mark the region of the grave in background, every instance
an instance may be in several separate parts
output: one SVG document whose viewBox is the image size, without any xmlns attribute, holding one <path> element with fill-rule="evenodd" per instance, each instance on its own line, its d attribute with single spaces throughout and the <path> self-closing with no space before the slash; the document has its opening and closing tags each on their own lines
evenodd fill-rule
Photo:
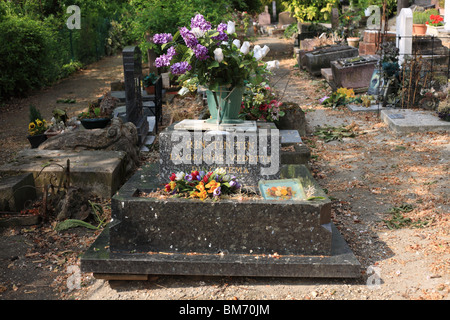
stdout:
<svg viewBox="0 0 450 320">
<path fill-rule="evenodd" d="M 331 62 L 332 80 L 336 88 L 351 88 L 355 90 L 355 92 L 366 91 L 369 87 L 372 76 L 379 60 L 378 56 L 360 56 L 353 58 L 349 58 L 339 59 Z"/>
<path fill-rule="evenodd" d="M 304 64 L 307 71 L 311 74 L 315 76 L 321 76 L 321 69 L 331 67 L 331 62 L 339 59 L 346 58 L 354 57 L 358 56 L 358 49 L 347 45 L 331 45 L 329 46 L 324 46 L 308 52 L 304 55 Z"/>
<path fill-rule="evenodd" d="M 142 56 L 139 47 L 135 46 L 128 46 L 123 49 L 123 56 L 124 78 L 125 86 L 126 108 L 126 122 L 132 122 L 137 128 L 139 140 L 138 143 L 142 145 L 149 131 L 149 125 L 146 117 L 143 112 L 142 89 L 141 85 L 142 71 Z"/>
</svg>

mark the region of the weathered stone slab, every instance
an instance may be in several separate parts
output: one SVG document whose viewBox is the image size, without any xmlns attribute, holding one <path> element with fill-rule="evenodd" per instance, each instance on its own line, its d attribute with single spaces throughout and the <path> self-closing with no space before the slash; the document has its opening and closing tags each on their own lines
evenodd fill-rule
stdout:
<svg viewBox="0 0 450 320">
<path fill-rule="evenodd" d="M 27 201 L 36 199 L 36 190 L 33 175 L 30 173 L 21 174 L 5 177 L 0 180 L 0 211 L 14 212 L 18 212 L 25 208 L 23 207 Z"/>
<path fill-rule="evenodd" d="M 358 49 L 356 48 L 345 45 L 331 45 L 329 46 L 321 47 L 315 50 L 306 53 L 304 57 L 305 61 L 305 67 L 307 71 L 313 75 L 317 76 L 321 76 L 321 69 L 331 67 L 331 61 L 333 61 L 344 58 L 354 57 L 358 55 Z"/>
<path fill-rule="evenodd" d="M 26 149 L 18 153 L 14 161 L 6 164 L 0 167 L 0 172 L 9 174 L 22 173 L 32 173 L 36 184 L 38 195 L 42 194 L 42 189 L 38 186 L 43 186 L 49 183 L 51 178 L 52 183 L 58 185 L 65 169 L 67 165 L 67 160 L 70 160 L 70 181 L 72 186 L 78 187 L 91 192 L 95 195 L 105 198 L 110 198 L 119 188 L 125 180 L 126 165 L 125 162 L 126 153 L 122 151 L 111 151 L 83 150 L 79 151 Z"/>
<path fill-rule="evenodd" d="M 81 259 L 81 270 L 85 272 L 119 274 L 211 275 L 222 276 L 314 277 L 345 278 L 353 278 L 361 276 L 359 263 L 331 222 L 331 209 L 330 202 L 313 178 L 305 166 L 285 166 L 282 170 L 282 178 L 298 177 L 305 188 L 312 187 L 317 188 L 312 196 L 323 196 L 325 200 L 311 201 L 274 201 L 256 200 L 249 203 L 245 201 L 234 201 L 232 206 L 229 199 L 217 202 L 185 201 L 173 198 L 164 200 L 135 197 L 139 190 L 152 190 L 159 185 L 154 177 L 160 170 L 151 164 L 132 177 L 112 200 L 112 209 L 113 221 Z M 192 209 L 186 207 L 187 202 L 193 202 Z M 269 208 L 261 207 L 264 202 Z"/>
<path fill-rule="evenodd" d="M 331 61 L 331 68 L 333 77 L 333 81 L 338 88 L 350 88 L 354 89 L 363 88 L 368 88 L 375 68 L 378 62 L 379 58 L 375 56 L 366 56 L 362 57 L 348 58 Z"/>
<path fill-rule="evenodd" d="M 386 124 L 388 124 L 389 128 L 396 133 L 401 134 L 405 134 L 415 132 L 427 132 L 450 131 L 450 122 L 442 120 L 437 116 L 436 111 L 417 110 L 409 109 L 387 109 L 381 111 L 381 117 Z"/>
<path fill-rule="evenodd" d="M 235 175 L 246 185 L 257 186 L 260 179 L 275 179 L 279 178 L 280 160 L 280 155 L 279 151 L 281 138 L 278 129 L 264 128 L 258 128 L 249 132 L 244 130 L 228 131 L 201 131 L 175 130 L 173 125 L 160 132 L 159 136 L 160 156 L 160 181 L 168 181 L 171 174 L 180 171 L 189 172 L 193 170 L 208 171 L 221 167 L 225 168 L 229 173 Z"/>
<path fill-rule="evenodd" d="M 113 250 L 164 252 L 191 252 L 215 254 L 219 251 L 240 254 L 311 254 L 329 255 L 331 251 L 331 205 L 329 200 L 309 201 L 281 201 L 253 200 L 243 201 L 223 199 L 218 202 L 176 198 L 163 199 L 142 197 L 135 197 L 137 190 L 147 192 L 154 191 L 159 187 L 156 176 L 158 169 L 150 166 L 141 171 L 137 177 L 126 184 L 112 200 L 112 218 L 119 223 L 110 229 L 110 245 Z M 304 168 L 289 167 L 284 174 L 299 178 L 304 189 L 314 188 L 316 196 L 325 196 L 321 188 L 317 186 L 310 173 Z"/>
</svg>

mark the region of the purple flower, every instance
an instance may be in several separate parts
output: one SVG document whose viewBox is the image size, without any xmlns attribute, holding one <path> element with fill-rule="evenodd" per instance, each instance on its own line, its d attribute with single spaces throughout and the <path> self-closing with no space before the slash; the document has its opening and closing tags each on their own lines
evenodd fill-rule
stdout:
<svg viewBox="0 0 450 320">
<path fill-rule="evenodd" d="M 217 30 L 219 33 L 219 35 L 212 38 L 218 41 L 227 41 L 228 39 L 228 35 L 225 33 L 227 29 L 227 24 L 223 23 L 220 23 L 217 28 Z"/>
<path fill-rule="evenodd" d="M 324 96 L 324 97 L 319 99 L 319 102 L 322 104 L 325 100 L 329 98 L 328 96 Z"/>
<path fill-rule="evenodd" d="M 164 44 L 172 41 L 173 40 L 173 36 L 169 33 L 163 33 L 159 34 L 155 34 L 153 37 L 153 42 L 156 44 Z"/>
<path fill-rule="evenodd" d="M 168 66 L 170 65 L 170 61 L 172 57 L 168 55 L 164 54 L 159 57 L 155 59 L 155 66 L 159 68 L 159 67 Z"/>
<path fill-rule="evenodd" d="M 191 174 L 185 176 L 185 180 L 188 182 L 192 181 L 193 178 Z"/>
<path fill-rule="evenodd" d="M 181 29 L 180 27 L 180 34 L 182 37 L 187 47 L 192 48 L 194 48 L 198 43 L 198 41 L 193 33 L 189 31 L 186 27 L 182 27 Z"/>
<path fill-rule="evenodd" d="M 202 14 L 198 14 L 193 18 L 191 20 L 191 29 L 195 28 L 199 28 L 202 31 L 206 31 L 211 29 L 211 23 L 205 20 L 205 19 Z"/>
<path fill-rule="evenodd" d="M 221 188 L 220 186 L 216 188 L 215 188 L 213 192 L 213 196 L 217 197 L 220 196 L 221 192 Z"/>
<path fill-rule="evenodd" d="M 173 46 L 168 49 L 167 54 L 164 54 L 159 57 L 155 59 L 155 66 L 159 68 L 159 67 L 168 66 L 170 65 L 170 62 L 174 55 L 176 55 L 176 52 L 174 47 Z"/>
<path fill-rule="evenodd" d="M 209 59 L 208 53 L 208 49 L 204 46 L 200 44 L 197 44 L 193 50 L 197 58 L 197 59 L 202 60 L 206 60 L 208 57 Z"/>
</svg>

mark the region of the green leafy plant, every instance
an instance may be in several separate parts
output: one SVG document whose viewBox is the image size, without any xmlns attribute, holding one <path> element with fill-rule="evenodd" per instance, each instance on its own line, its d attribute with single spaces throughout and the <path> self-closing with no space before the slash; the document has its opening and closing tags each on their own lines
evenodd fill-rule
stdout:
<svg viewBox="0 0 450 320">
<path fill-rule="evenodd" d="M 323 98 L 319 99 L 319 102 L 326 107 L 330 107 L 334 108 L 354 102 L 360 102 L 360 99 L 356 97 L 353 89 L 341 88 L 340 88 L 333 92 L 331 96 L 324 96 Z"/>
<path fill-rule="evenodd" d="M 388 213 L 392 214 L 391 218 L 382 220 L 389 229 L 398 229 L 406 227 L 418 228 L 422 228 L 427 226 L 431 224 L 433 220 L 431 219 L 419 219 L 416 221 L 414 221 L 410 218 L 405 216 L 404 214 L 413 211 L 414 207 L 409 204 L 403 204 L 402 206 L 396 207 L 391 208 Z"/>
<path fill-rule="evenodd" d="M 332 8 L 337 5 L 338 1 L 336 0 L 289 0 L 283 2 L 289 11 L 301 22 L 319 20 L 328 20 L 330 17 Z"/>
<path fill-rule="evenodd" d="M 87 111 L 83 112 L 78 115 L 78 119 L 86 119 L 105 118 L 110 117 L 110 115 L 105 114 L 102 110 L 98 103 L 90 103 Z"/>
<path fill-rule="evenodd" d="M 89 201 L 95 221 L 96 221 L 97 225 L 94 225 L 82 220 L 76 219 L 67 219 L 56 224 L 55 231 L 60 231 L 67 230 L 71 228 L 79 227 L 83 227 L 94 230 L 98 230 L 103 227 L 107 224 L 106 219 L 104 215 L 103 207 L 99 204 Z"/>
<path fill-rule="evenodd" d="M 425 24 L 429 17 L 429 14 L 425 12 L 421 11 L 423 12 L 418 11 L 414 11 L 413 14 L 413 23 L 416 24 Z"/>
<path fill-rule="evenodd" d="M 154 73 L 150 73 L 144 77 L 142 81 L 143 81 L 143 85 L 144 87 L 148 87 L 155 84 L 159 76 Z"/>
<path fill-rule="evenodd" d="M 267 82 L 262 82 L 258 84 L 254 84 L 250 82 L 247 82 L 245 88 L 241 109 L 239 117 L 243 119 L 250 120 L 277 121 L 286 114 L 284 111 L 280 110 L 281 102 L 277 100 L 275 94 Z"/>
</svg>

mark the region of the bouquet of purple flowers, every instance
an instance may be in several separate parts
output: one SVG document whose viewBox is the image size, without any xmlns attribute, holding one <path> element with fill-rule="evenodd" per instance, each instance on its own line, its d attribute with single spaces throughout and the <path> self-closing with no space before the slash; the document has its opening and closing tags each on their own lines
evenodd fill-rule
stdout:
<svg viewBox="0 0 450 320">
<path fill-rule="evenodd" d="M 269 51 L 268 46 L 255 46 L 251 52 L 249 41 L 244 41 L 242 45 L 235 32 L 235 23 L 231 21 L 227 23 L 220 23 L 215 29 L 201 14 L 197 14 L 191 21 L 191 28 L 182 27 L 173 35 L 166 33 L 153 35 L 153 42 L 160 45 L 164 53 L 155 60 L 156 67 L 169 67 L 171 76 L 177 76 L 180 83 L 184 88 L 201 85 L 215 91 L 221 86 L 229 86 L 233 88 L 244 85 L 244 81 L 249 81 L 257 83 L 263 81 L 263 75 L 267 73 L 266 64 L 261 61 Z"/>
</svg>

